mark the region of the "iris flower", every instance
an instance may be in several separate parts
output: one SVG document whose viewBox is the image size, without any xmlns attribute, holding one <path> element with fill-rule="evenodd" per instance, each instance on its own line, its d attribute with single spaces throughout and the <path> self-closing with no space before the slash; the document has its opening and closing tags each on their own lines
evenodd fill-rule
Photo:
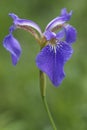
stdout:
<svg viewBox="0 0 87 130">
<path fill-rule="evenodd" d="M 35 38 L 38 42 L 41 48 L 41 50 L 38 54 L 36 58 L 36 63 L 37 67 L 47 75 L 53 84 L 55 86 L 59 86 L 64 78 L 65 76 L 64 68 L 64 64 L 71 58 L 73 52 L 72 45 L 76 40 L 76 33 L 77 35 L 76 29 L 69 24 L 67 23 L 70 19 L 72 15 L 72 11 L 71 11 L 68 13 L 66 9 L 67 8 L 65 8 L 61 10 L 61 12 L 60 16 L 57 17 L 52 20 L 46 27 L 44 32 L 42 34 L 42 32 L 39 26 L 34 22 L 30 20 L 22 19 L 21 19 L 16 15 L 14 13 L 10 13 L 9 15 L 13 20 L 13 24 L 9 29 L 9 34 L 4 38 L 3 42 L 3 46 L 10 52 L 12 60 L 13 65 L 16 65 L 19 60 L 22 50 L 20 45 L 18 41 L 14 38 L 13 34 L 12 34 L 14 30 L 18 28 L 23 29 L 31 33 Z"/>
</svg>

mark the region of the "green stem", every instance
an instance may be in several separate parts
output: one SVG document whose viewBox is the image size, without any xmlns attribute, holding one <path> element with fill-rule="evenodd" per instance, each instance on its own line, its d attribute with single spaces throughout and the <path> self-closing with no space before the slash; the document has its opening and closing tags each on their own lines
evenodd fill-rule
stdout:
<svg viewBox="0 0 87 130">
<path fill-rule="evenodd" d="M 46 76 L 41 70 L 40 72 L 40 87 L 42 99 L 47 113 L 50 121 L 52 125 L 53 129 L 53 130 L 57 130 L 56 126 L 55 125 L 54 121 L 50 112 L 46 99 Z"/>
</svg>

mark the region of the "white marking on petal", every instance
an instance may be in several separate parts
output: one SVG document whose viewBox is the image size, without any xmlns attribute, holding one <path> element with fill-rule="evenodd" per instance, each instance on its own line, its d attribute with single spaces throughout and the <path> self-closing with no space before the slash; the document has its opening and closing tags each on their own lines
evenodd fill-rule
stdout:
<svg viewBox="0 0 87 130">
<path fill-rule="evenodd" d="M 62 25 L 63 23 L 64 25 L 65 21 L 63 21 L 61 17 L 58 17 L 54 19 L 47 25 L 45 30 L 52 30 L 57 27 L 58 28 L 60 28 Z"/>
<path fill-rule="evenodd" d="M 56 54 L 57 45 L 53 45 L 49 44 L 50 48 L 50 51 L 52 51 Z"/>
<path fill-rule="evenodd" d="M 28 29 L 32 28 L 32 29 L 37 31 L 40 35 L 41 36 L 42 36 L 42 32 L 39 26 L 34 22 L 30 20 L 24 19 L 19 18 L 18 16 L 13 13 L 11 13 L 10 12 L 9 17 L 10 15 L 13 20 L 14 25 L 17 27 L 18 27 L 22 28 L 22 26 L 23 26 L 23 30 L 25 26 L 26 28 L 25 29 L 27 29 L 30 28 Z M 29 29 L 29 31 L 30 31 L 30 30 Z"/>
</svg>

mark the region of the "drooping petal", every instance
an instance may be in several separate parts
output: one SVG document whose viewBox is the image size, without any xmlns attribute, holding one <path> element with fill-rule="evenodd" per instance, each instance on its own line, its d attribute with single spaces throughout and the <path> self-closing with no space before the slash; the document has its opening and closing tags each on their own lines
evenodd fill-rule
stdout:
<svg viewBox="0 0 87 130">
<path fill-rule="evenodd" d="M 73 48 L 72 50 L 71 44 L 70 46 L 67 42 L 63 41 L 60 41 L 58 44 L 58 49 L 59 53 L 61 53 L 62 58 L 63 56 L 63 61 L 64 63 L 70 59 L 73 53 Z"/>
<path fill-rule="evenodd" d="M 12 61 L 13 65 L 16 65 L 20 57 L 21 53 L 21 48 L 19 42 L 11 35 L 13 34 L 10 34 L 8 35 L 4 38 L 3 45 L 6 49 L 8 51 L 11 53 Z"/>
<path fill-rule="evenodd" d="M 64 25 L 65 31 L 65 39 L 67 43 L 72 43 L 76 41 L 77 33 L 76 29 L 75 28 L 68 24 L 65 26 Z"/>
<path fill-rule="evenodd" d="M 72 16 L 72 11 L 69 13 L 68 14 L 65 8 L 61 10 L 61 15 L 60 16 L 55 18 L 49 23 L 48 24 L 46 27 L 46 30 L 53 30 L 55 29 L 53 28 L 58 29 L 58 27 L 62 27 L 60 26 L 66 22 L 66 21 L 70 20 L 71 14 Z"/>
<path fill-rule="evenodd" d="M 14 13 L 10 13 L 9 16 L 11 16 L 11 17 L 14 21 L 13 22 L 15 26 L 26 30 L 31 31 L 31 34 L 33 30 L 34 31 L 35 29 L 40 35 L 41 37 L 42 35 L 42 33 L 40 27 L 34 22 L 30 20 L 22 19 L 21 19 L 16 15 Z M 32 28 L 32 30 L 30 29 Z"/>
<path fill-rule="evenodd" d="M 37 56 L 36 59 L 36 64 L 41 71 L 45 72 L 48 76 L 49 78 L 55 86 L 59 86 L 64 78 L 65 76 L 64 72 L 64 68 L 62 67 L 64 67 L 64 63 L 70 58 L 72 53 L 72 49 L 71 46 L 70 46 L 65 42 L 62 42 L 58 43 L 55 47 L 55 48 L 51 46 L 53 45 L 48 45 L 43 48 Z M 56 48 L 56 52 L 55 50 Z"/>
</svg>

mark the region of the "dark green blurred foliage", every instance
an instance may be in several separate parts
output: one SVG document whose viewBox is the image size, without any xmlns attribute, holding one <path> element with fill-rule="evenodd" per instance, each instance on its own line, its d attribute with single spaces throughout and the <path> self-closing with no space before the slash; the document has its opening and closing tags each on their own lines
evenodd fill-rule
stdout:
<svg viewBox="0 0 87 130">
<path fill-rule="evenodd" d="M 12 66 L 11 62 L 10 55 L 2 46 L 2 41 L 5 35 L 7 35 L 9 28 L 12 23 L 12 21 L 8 14 L 10 12 L 16 13 L 19 17 L 33 20 L 34 21 L 39 24 L 43 31 L 48 22 L 54 18 L 59 15 L 61 9 L 65 7 L 69 10 L 67 11 L 73 10 L 73 15 L 70 22 L 78 31 L 78 35 L 76 43 L 73 45 L 74 53 L 72 57 L 68 63 L 65 66 L 66 77 L 63 82 L 59 88 L 55 88 L 50 82 L 47 77 L 47 97 L 48 103 L 54 119 L 59 130 L 87 130 L 87 57 L 86 59 L 87 53 L 87 28 L 86 30 L 87 24 L 87 0 L 60 0 L 62 1 L 56 0 L 49 0 L 51 1 L 43 0 L 45 1 L 37 0 L 0 0 L 0 58 L 0 130 L 52 130 L 48 117 L 44 109 L 40 94 L 39 85 L 39 71 L 35 64 L 35 58 L 39 50 L 39 47 L 34 38 L 28 33 L 22 30 L 16 30 L 13 35 L 18 39 L 21 44 L 23 52 L 20 60 L 16 67 Z"/>
</svg>

